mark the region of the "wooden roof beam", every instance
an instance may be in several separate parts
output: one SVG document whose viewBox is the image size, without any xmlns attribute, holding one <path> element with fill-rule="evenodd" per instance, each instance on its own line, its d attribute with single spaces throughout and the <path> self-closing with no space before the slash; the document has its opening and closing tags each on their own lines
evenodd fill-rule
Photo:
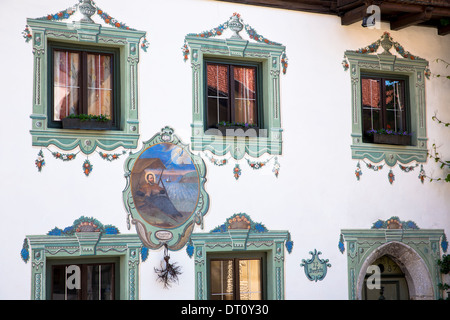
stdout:
<svg viewBox="0 0 450 320">
<path fill-rule="evenodd" d="M 431 19 L 434 7 L 426 7 L 423 11 L 419 13 L 405 14 L 394 20 L 390 22 L 390 28 L 393 30 L 398 30 L 414 25 L 424 22 Z"/>
<path fill-rule="evenodd" d="M 363 5 L 350 10 L 344 13 L 341 17 L 341 25 L 350 25 L 358 21 L 362 21 L 362 19 L 368 14 L 366 13 L 368 5 Z"/>
</svg>

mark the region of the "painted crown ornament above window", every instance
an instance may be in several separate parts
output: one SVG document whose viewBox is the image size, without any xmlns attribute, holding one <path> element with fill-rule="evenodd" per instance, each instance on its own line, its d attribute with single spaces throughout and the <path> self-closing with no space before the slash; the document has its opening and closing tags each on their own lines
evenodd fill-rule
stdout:
<svg viewBox="0 0 450 320">
<path fill-rule="evenodd" d="M 219 36 L 223 35 L 225 30 L 229 29 L 233 32 L 230 39 L 242 39 L 242 37 L 239 33 L 243 30 L 247 33 L 250 39 L 260 43 L 263 43 L 276 46 L 281 46 L 283 44 L 272 41 L 265 37 L 261 35 L 253 28 L 249 24 L 245 24 L 239 13 L 233 13 L 229 20 L 212 29 L 198 33 L 190 33 L 186 36 L 195 36 L 201 38 L 207 38 Z M 284 75 L 287 71 L 288 63 L 288 59 L 284 50 L 281 56 L 281 63 L 283 70 Z M 185 42 L 182 48 L 183 56 L 185 61 L 188 59 L 189 47 L 185 39 Z"/>
<path fill-rule="evenodd" d="M 40 173 L 45 164 L 43 148 L 48 149 L 55 158 L 65 161 L 74 160 L 79 151 L 87 156 L 98 152 L 103 160 L 111 161 L 119 158 L 120 153 L 107 154 L 103 151 L 112 151 L 121 148 L 128 150 L 137 148 L 139 137 L 139 125 L 138 66 L 140 59 L 140 48 L 145 52 L 148 47 L 145 31 L 137 30 L 109 15 L 92 0 L 79 0 L 76 4 L 68 8 L 36 18 L 27 18 L 27 25 L 22 34 L 26 41 L 32 43 L 33 61 L 33 86 L 29 88 L 33 92 L 31 123 L 32 146 L 42 148 L 35 163 Z M 83 165 L 83 172 L 87 177 L 91 174 L 93 166 L 87 158 Z M 56 147 L 59 151 L 51 151 L 49 147 Z"/>
<path fill-rule="evenodd" d="M 118 28 L 129 30 L 137 30 L 132 28 L 131 28 L 124 23 L 116 19 L 97 6 L 94 1 L 90 0 L 79 0 L 78 4 L 76 4 L 66 9 L 60 11 L 56 13 L 48 14 L 39 18 L 35 20 L 62 21 L 70 18 L 78 11 L 82 16 L 79 21 L 79 22 L 96 24 L 93 19 L 92 21 L 92 17 L 96 14 L 108 25 Z M 22 33 L 23 37 L 24 37 L 26 42 L 29 42 L 33 37 L 31 32 L 29 26 L 27 25 Z M 144 38 L 141 44 L 142 50 L 146 52 L 149 44 L 145 37 Z M 40 41 L 38 38 L 36 41 Z"/>
</svg>

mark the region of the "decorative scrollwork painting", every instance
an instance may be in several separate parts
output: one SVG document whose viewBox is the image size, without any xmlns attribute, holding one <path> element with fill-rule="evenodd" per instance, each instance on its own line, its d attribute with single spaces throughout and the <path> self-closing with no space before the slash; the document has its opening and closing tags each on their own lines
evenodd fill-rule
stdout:
<svg viewBox="0 0 450 320">
<path fill-rule="evenodd" d="M 305 260 L 304 258 L 300 266 L 304 267 L 305 274 L 310 281 L 316 281 L 321 280 L 320 281 L 324 279 L 327 273 L 327 269 L 331 266 L 328 259 L 324 260 L 319 258 L 319 255 L 323 253 L 314 249 L 314 252 L 311 251 L 308 253 L 312 255 L 311 259 Z"/>
<path fill-rule="evenodd" d="M 204 216 L 209 209 L 209 197 L 205 190 L 206 174 L 206 167 L 202 158 L 191 153 L 187 145 L 182 143 L 171 128 L 165 127 L 160 132 L 144 143 L 141 151 L 130 155 L 125 162 L 125 176 L 127 180 L 127 185 L 123 192 L 123 200 L 128 213 L 127 218 L 128 228 L 130 228 L 130 222 L 135 225 L 138 234 L 145 246 L 151 249 L 157 249 L 164 245 L 171 250 L 179 250 L 185 245 L 196 224 L 202 225 Z"/>
</svg>

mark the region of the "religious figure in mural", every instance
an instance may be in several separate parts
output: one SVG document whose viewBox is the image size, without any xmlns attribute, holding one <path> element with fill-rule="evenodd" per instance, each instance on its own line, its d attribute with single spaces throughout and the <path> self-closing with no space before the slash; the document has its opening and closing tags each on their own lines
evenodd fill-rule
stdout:
<svg viewBox="0 0 450 320">
<path fill-rule="evenodd" d="M 183 148 L 171 143 L 160 143 L 147 148 L 139 157 L 133 167 L 131 179 L 132 194 L 136 209 L 143 219 L 152 225 L 159 227 L 168 228 L 176 227 L 182 224 L 190 217 L 197 205 L 199 193 L 199 177 L 194 165 L 190 156 Z"/>
<path fill-rule="evenodd" d="M 182 216 L 175 207 L 167 195 L 166 189 L 160 186 L 156 181 L 156 177 L 154 173 L 149 170 L 145 175 L 145 180 L 147 183 L 142 186 L 137 192 L 136 195 L 139 197 L 144 197 L 143 203 L 139 209 L 143 209 L 143 207 L 155 207 L 166 214 L 171 216 L 175 218 Z"/>
</svg>

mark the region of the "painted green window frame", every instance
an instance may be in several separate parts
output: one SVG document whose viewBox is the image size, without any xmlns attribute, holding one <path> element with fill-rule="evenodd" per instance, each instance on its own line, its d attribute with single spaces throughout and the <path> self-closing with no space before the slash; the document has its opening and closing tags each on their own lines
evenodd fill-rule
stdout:
<svg viewBox="0 0 450 320">
<path fill-rule="evenodd" d="M 233 255 L 237 257 L 255 254 L 265 254 L 265 274 L 263 274 L 264 288 L 264 299 L 271 300 L 284 300 L 285 296 L 284 289 L 284 277 L 285 273 L 284 266 L 285 252 L 284 245 L 290 254 L 292 247 L 292 243 L 289 231 L 270 231 L 261 225 L 255 228 L 255 224 L 251 220 L 246 214 L 237 214 L 227 219 L 229 221 L 236 217 L 245 217 L 250 223 L 251 227 L 244 229 L 229 228 L 230 223 L 225 223 L 224 225 L 213 230 L 208 233 L 193 233 L 190 238 L 188 249 L 191 248 L 195 263 L 195 300 L 207 300 L 210 293 L 209 287 L 210 283 L 209 278 L 209 260 L 213 257 L 217 257 L 218 255 L 231 257 Z"/>
<path fill-rule="evenodd" d="M 31 115 L 32 125 L 31 133 L 33 146 L 44 147 L 52 145 L 67 151 L 79 147 L 82 152 L 86 154 L 94 152 L 97 147 L 109 151 L 121 147 L 132 149 L 137 147 L 139 136 L 138 103 L 138 79 L 139 43 L 146 33 L 141 31 L 109 27 L 104 27 L 99 24 L 79 21 L 66 23 L 55 21 L 39 19 L 27 19 L 27 23 L 33 34 L 32 40 L 34 60 L 33 79 L 33 111 Z M 117 85 L 120 89 L 118 105 L 120 117 L 117 130 L 77 130 L 53 128 L 49 124 L 48 114 L 50 106 L 49 90 L 52 67 L 48 65 L 50 52 L 49 42 L 71 45 L 89 46 L 101 50 L 102 48 L 118 50 L 120 57 L 120 79 Z"/>
<path fill-rule="evenodd" d="M 344 60 L 344 69 L 350 69 L 351 82 L 352 140 L 351 147 L 352 159 L 367 159 L 377 164 L 384 160 L 389 166 L 393 166 L 398 162 L 406 164 L 412 161 L 423 163 L 427 160 L 426 112 L 425 87 L 425 79 L 428 69 L 428 61 L 419 57 L 415 56 L 404 50 L 402 46 L 390 38 L 389 34 L 385 33 L 381 39 L 365 48 L 357 50 L 347 50 L 344 57 L 349 61 Z M 411 145 L 407 146 L 386 145 L 363 142 L 362 123 L 362 108 L 361 77 L 368 74 L 378 75 L 380 74 L 406 78 L 408 83 L 409 101 L 409 131 L 413 133 L 411 140 Z M 397 52 L 406 53 L 399 57 L 388 52 L 393 45 Z M 377 54 L 376 50 L 380 44 L 387 44 L 384 52 Z"/>
<path fill-rule="evenodd" d="M 93 263 L 105 258 L 109 261 L 119 260 L 118 264 L 120 277 L 119 282 L 119 287 L 120 293 L 116 293 L 116 297 L 122 300 L 139 300 L 139 294 L 138 286 L 139 282 L 139 274 L 140 254 L 142 247 L 142 242 L 136 234 L 127 234 L 109 235 L 98 232 L 78 232 L 71 236 L 35 235 L 26 235 L 31 251 L 30 255 L 32 268 L 31 277 L 32 284 L 31 297 L 32 300 L 42 300 L 49 299 L 50 292 L 48 267 L 52 265 L 56 259 L 69 263 L 76 264 L 89 261 Z"/>
<path fill-rule="evenodd" d="M 200 151 L 208 150 L 218 156 L 224 155 L 229 152 L 233 158 L 239 160 L 246 154 L 252 157 L 259 157 L 265 153 L 276 155 L 282 155 L 282 133 L 280 109 L 280 72 L 281 66 L 280 61 L 286 46 L 262 43 L 256 43 L 237 38 L 222 39 L 212 38 L 204 38 L 191 35 L 186 35 L 185 44 L 189 47 L 192 70 L 193 95 L 192 110 L 193 118 L 191 126 L 192 130 L 191 143 L 193 150 Z M 205 99 L 206 95 L 205 88 L 206 84 L 205 61 L 209 59 L 218 59 L 225 59 L 233 63 L 249 63 L 261 65 L 261 81 L 260 86 L 262 90 L 261 101 L 261 122 L 268 135 L 264 137 L 244 137 L 226 136 L 206 134 L 206 104 Z"/>
</svg>

